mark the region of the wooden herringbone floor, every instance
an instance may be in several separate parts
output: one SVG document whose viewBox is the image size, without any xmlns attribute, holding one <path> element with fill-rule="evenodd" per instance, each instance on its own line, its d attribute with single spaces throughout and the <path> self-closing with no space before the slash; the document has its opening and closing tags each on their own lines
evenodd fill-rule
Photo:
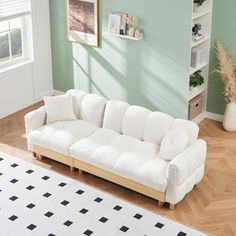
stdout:
<svg viewBox="0 0 236 236">
<path fill-rule="evenodd" d="M 38 104 L 0 120 L 0 151 L 8 153 L 33 163 L 79 180 L 87 184 L 104 191 L 129 202 L 147 209 L 168 218 L 183 224 L 207 233 L 210 235 L 216 235 L 223 236 L 236 235 L 236 133 L 228 133 L 223 131 L 221 123 L 206 119 L 200 125 L 200 136 L 204 138 L 208 144 L 208 152 L 205 176 L 203 180 L 192 192 L 187 195 L 183 201 L 176 206 L 175 210 L 172 211 L 167 208 L 159 208 L 156 201 L 124 188 L 88 174 L 79 176 L 78 172 L 70 173 L 69 168 L 57 162 L 47 159 L 43 159 L 43 162 L 36 161 L 27 150 L 23 116 L 29 111 L 41 105 Z"/>
</svg>

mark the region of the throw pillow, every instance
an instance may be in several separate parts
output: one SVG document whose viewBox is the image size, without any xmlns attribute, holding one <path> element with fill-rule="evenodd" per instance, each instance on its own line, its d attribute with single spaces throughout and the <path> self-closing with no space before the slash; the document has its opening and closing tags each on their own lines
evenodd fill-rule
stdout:
<svg viewBox="0 0 236 236">
<path fill-rule="evenodd" d="M 184 150 L 187 146 L 189 137 L 187 131 L 186 131 L 183 129 L 179 128 L 175 128 L 175 129 L 170 130 L 164 137 L 161 143 L 160 150 L 160 157 L 164 160 L 170 161 Z"/>
<path fill-rule="evenodd" d="M 74 120 L 76 119 L 73 108 L 72 98 L 73 97 L 69 94 L 65 95 L 62 95 L 49 97 L 49 96 L 44 97 L 44 100 L 46 112 L 46 123 L 51 123 L 57 121 Z"/>
</svg>

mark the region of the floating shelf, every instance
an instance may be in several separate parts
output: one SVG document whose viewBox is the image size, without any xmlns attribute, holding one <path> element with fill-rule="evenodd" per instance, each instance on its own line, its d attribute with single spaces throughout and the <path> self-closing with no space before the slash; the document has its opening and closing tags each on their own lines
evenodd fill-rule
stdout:
<svg viewBox="0 0 236 236">
<path fill-rule="evenodd" d="M 195 68 L 191 67 L 190 68 L 190 75 L 191 75 L 197 71 L 202 69 L 208 65 L 208 62 L 204 62 L 206 63 L 203 63 L 196 67 Z"/>
<path fill-rule="evenodd" d="M 143 39 L 143 35 L 141 32 L 141 37 L 139 38 L 131 37 L 127 35 L 122 35 L 114 33 L 107 32 L 108 35 L 121 38 L 126 39 L 137 41 L 138 41 Z"/>
<path fill-rule="evenodd" d="M 207 87 L 206 84 L 202 84 L 204 85 L 200 86 L 197 88 L 193 90 L 190 90 L 189 93 L 189 102 L 191 100 L 205 91 Z"/>
<path fill-rule="evenodd" d="M 208 35 L 207 37 L 205 37 L 200 40 L 195 42 L 196 41 L 192 41 L 191 46 L 191 48 L 195 47 L 209 40 L 209 39 Z"/>
<path fill-rule="evenodd" d="M 211 13 L 211 11 L 205 11 L 201 12 L 193 13 L 192 19 L 194 20 L 201 17 Z"/>
</svg>

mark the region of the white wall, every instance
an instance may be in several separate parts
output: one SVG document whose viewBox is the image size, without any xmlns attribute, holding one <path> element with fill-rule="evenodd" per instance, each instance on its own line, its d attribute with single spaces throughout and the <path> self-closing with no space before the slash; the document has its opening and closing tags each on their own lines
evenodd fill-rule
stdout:
<svg viewBox="0 0 236 236">
<path fill-rule="evenodd" d="M 23 108 L 33 104 L 41 100 L 43 96 L 52 94 L 53 92 L 52 72 L 51 51 L 50 26 L 49 7 L 49 0 L 32 0 L 32 14 L 33 36 L 34 60 L 33 62 L 23 63 L 22 65 L 0 73 L 0 119 Z"/>
</svg>

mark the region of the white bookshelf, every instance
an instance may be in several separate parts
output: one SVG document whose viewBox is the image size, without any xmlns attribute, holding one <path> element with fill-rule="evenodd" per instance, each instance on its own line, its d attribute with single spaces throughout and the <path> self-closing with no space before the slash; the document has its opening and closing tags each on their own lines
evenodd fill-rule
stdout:
<svg viewBox="0 0 236 236">
<path fill-rule="evenodd" d="M 204 34 L 204 38 L 203 38 L 198 41 L 193 41 L 191 31 L 191 40 L 190 47 L 191 53 L 194 48 L 198 48 L 202 50 L 202 63 L 193 68 L 192 66 L 191 68 L 191 57 L 190 59 L 189 76 L 196 72 L 196 71 L 201 70 L 204 78 L 204 84 L 193 90 L 192 91 L 189 87 L 189 94 L 188 101 L 190 101 L 201 94 L 203 97 L 203 104 L 202 113 L 192 121 L 198 122 L 206 111 L 207 93 L 208 84 L 209 70 L 210 47 L 211 35 L 212 12 L 212 10 L 213 0 L 206 0 L 206 1 L 202 6 L 200 11 L 198 12 L 192 12 L 192 25 L 193 27 L 196 23 L 201 24 L 202 28 L 201 32 Z M 192 0 L 192 4 L 193 4 L 193 0 Z"/>
</svg>

